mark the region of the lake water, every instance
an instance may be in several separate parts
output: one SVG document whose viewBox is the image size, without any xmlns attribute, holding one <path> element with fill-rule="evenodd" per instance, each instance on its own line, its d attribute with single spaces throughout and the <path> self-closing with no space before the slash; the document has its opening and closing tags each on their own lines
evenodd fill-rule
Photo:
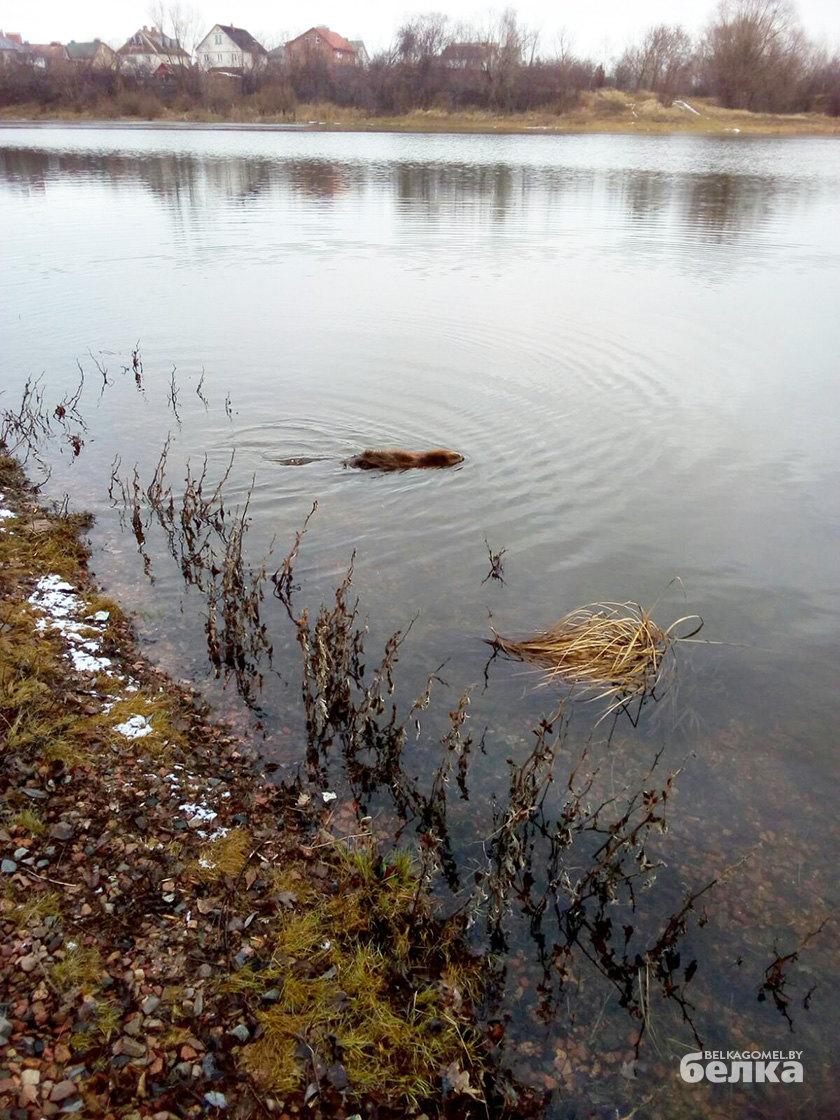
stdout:
<svg viewBox="0 0 840 1120">
<path fill-rule="evenodd" d="M 371 662 L 390 632 L 417 618 L 400 652 L 396 694 L 403 711 L 444 661 L 431 711 L 405 748 L 405 779 L 425 797 L 440 759 L 447 712 L 471 685 L 470 727 L 476 740 L 463 790 L 452 776 L 444 787 L 451 865 L 443 905 L 463 905 L 509 795 L 510 764 L 528 756 L 534 724 L 558 699 L 524 666 L 496 658 L 485 673 L 488 633 L 528 634 L 581 604 L 606 600 L 652 602 L 662 623 L 697 611 L 708 643 L 680 646 L 675 686 L 638 716 L 600 723 L 598 706 L 572 703 L 541 822 L 525 843 L 531 863 L 507 902 L 485 1015 L 505 1025 L 500 1061 L 545 1094 L 545 1116 L 827 1117 L 836 1114 L 837 930 L 827 925 L 785 969 L 785 986 L 760 990 L 774 957 L 794 951 L 835 906 L 840 503 L 840 147 L 835 140 L 600 136 L 426 136 L 0 127 L 0 386 L 11 404 L 28 376 L 40 374 L 51 397 L 72 386 L 83 364 L 86 445 L 80 457 L 56 455 L 47 491 L 96 512 L 94 570 L 133 611 L 150 656 L 178 676 L 199 683 L 285 775 L 304 760 L 298 645 L 282 605 L 269 598 L 262 608 L 275 653 L 254 709 L 213 679 L 204 642 L 205 607 L 151 531 L 152 583 L 106 494 L 114 453 L 148 480 L 168 431 L 172 483 L 205 454 L 214 480 L 236 450 L 227 493 L 240 503 L 253 484 L 246 553 L 258 565 L 272 545 L 278 563 L 316 498 L 318 503 L 296 567 L 300 602 L 317 611 L 356 552 L 355 587 L 370 625 Z M 682 767 L 666 809 L 669 827 L 649 848 L 664 863 L 651 889 L 615 902 L 612 932 L 563 952 L 551 906 L 536 920 L 532 896 L 545 888 L 547 843 L 571 767 L 586 743 L 594 804 Z M 804 1085 L 681 1085 L 678 1058 L 699 1047 L 681 1008 L 642 960 L 686 895 L 737 863 L 687 916 L 668 969 L 684 979 L 694 1025 L 707 1050 L 803 1050 Z M 335 749 L 318 759 L 321 780 L 344 796 L 355 794 L 386 838 L 415 827 L 389 782 L 363 782 Z M 466 459 L 456 471 L 378 475 L 342 469 L 349 452 L 379 446 L 454 446 Z M 489 579 L 486 541 L 503 554 L 505 583 Z M 123 371 L 139 339 L 145 391 Z M 471 934 L 484 947 L 489 938 L 481 911 Z M 640 997 L 648 1025 L 635 1055 Z M 105 392 L 93 358 L 111 370 Z M 168 400 L 174 366 L 178 416 Z"/>
</svg>

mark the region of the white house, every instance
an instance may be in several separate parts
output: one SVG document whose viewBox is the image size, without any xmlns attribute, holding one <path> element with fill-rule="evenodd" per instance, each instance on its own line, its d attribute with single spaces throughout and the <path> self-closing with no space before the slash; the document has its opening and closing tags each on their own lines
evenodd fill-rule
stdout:
<svg viewBox="0 0 840 1120">
<path fill-rule="evenodd" d="M 119 65 L 129 70 L 151 73 L 156 72 L 162 67 L 166 70 L 178 66 L 190 66 L 190 57 L 180 46 L 176 40 L 163 34 L 160 30 L 154 27 L 140 29 L 125 42 L 116 52 Z"/>
<path fill-rule="evenodd" d="M 268 54 L 264 47 L 246 30 L 232 26 L 216 24 L 198 45 L 195 52 L 196 63 L 202 70 L 220 70 L 242 72 L 251 71 L 267 62 Z"/>
</svg>

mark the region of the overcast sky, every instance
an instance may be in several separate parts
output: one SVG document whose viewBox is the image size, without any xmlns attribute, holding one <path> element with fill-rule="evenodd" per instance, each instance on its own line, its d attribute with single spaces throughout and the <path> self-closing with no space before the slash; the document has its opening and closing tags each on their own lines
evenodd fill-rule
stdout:
<svg viewBox="0 0 840 1120">
<path fill-rule="evenodd" d="M 479 19 L 489 10 L 473 0 L 449 0 L 437 3 L 385 3 L 375 0 L 320 0 L 316 3 L 279 3 L 275 0 L 186 0 L 185 6 L 195 10 L 208 31 L 216 21 L 244 27 L 271 46 L 315 24 L 325 24 L 349 38 L 363 38 L 371 53 L 389 44 L 401 19 L 419 11 L 440 10 L 456 21 Z M 570 0 L 569 4 L 550 0 L 524 0 L 514 5 L 525 24 L 539 29 L 542 50 L 550 49 L 564 28 L 577 52 L 607 58 L 654 23 L 679 21 L 692 32 L 702 27 L 716 0 Z M 31 43 L 99 38 L 118 47 L 136 28 L 150 21 L 151 5 L 147 0 L 0 0 L 0 29 L 20 33 Z M 840 0 L 800 0 L 798 7 L 802 23 L 809 34 L 833 47 L 840 47 Z"/>
</svg>

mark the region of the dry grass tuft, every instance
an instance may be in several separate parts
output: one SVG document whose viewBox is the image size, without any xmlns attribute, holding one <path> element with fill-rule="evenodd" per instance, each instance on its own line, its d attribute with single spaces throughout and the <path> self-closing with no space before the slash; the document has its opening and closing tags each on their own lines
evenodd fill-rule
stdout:
<svg viewBox="0 0 840 1120">
<path fill-rule="evenodd" d="M 618 705 L 629 698 L 653 691 L 673 664 L 670 654 L 674 643 L 698 632 L 703 623 L 699 616 L 684 616 L 664 630 L 653 620 L 651 613 L 637 604 L 629 603 L 601 603 L 584 606 L 568 613 L 547 630 L 522 641 L 507 640 L 494 632 L 492 643 L 495 648 L 513 657 L 545 668 L 547 681 L 583 686 L 587 690 L 598 690 L 598 698 L 613 697 Z M 677 637 L 675 630 L 688 621 L 696 624 L 691 633 Z"/>
<path fill-rule="evenodd" d="M 248 854 L 253 844 L 251 834 L 246 829 L 236 828 L 208 843 L 192 870 L 198 879 L 211 883 L 216 882 L 227 876 L 233 878 L 241 872 L 248 858 Z"/>
<path fill-rule="evenodd" d="M 97 991 L 103 974 L 102 962 L 97 948 L 80 946 L 75 946 L 66 950 L 62 959 L 51 968 L 51 980 L 55 987 L 65 993 L 76 991 L 91 993 Z"/>
</svg>

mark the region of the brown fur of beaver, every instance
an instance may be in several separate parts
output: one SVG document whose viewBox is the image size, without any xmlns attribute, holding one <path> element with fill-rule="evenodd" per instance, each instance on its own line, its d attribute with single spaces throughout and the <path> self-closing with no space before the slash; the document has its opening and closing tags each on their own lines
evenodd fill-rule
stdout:
<svg viewBox="0 0 840 1120">
<path fill-rule="evenodd" d="M 433 469 L 452 467 L 464 461 L 464 456 L 450 449 L 436 448 L 425 451 L 411 451 L 400 449 L 368 449 L 345 461 L 345 466 L 365 470 L 398 471 L 418 468 Z"/>
</svg>

